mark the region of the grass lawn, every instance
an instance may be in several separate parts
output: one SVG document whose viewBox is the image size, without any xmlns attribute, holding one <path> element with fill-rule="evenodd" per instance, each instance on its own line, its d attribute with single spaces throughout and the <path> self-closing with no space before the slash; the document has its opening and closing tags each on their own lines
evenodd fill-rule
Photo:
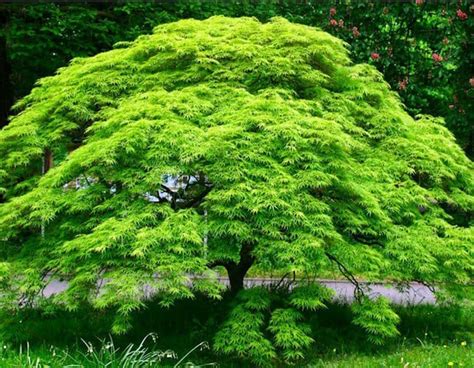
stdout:
<svg viewBox="0 0 474 368">
<path fill-rule="evenodd" d="M 340 368 L 344 367 L 351 368 L 382 367 L 400 367 L 404 368 L 427 367 L 474 367 L 474 350 L 469 346 L 456 345 L 445 345 L 441 346 L 431 345 L 404 347 L 396 352 L 385 354 L 368 355 L 360 354 L 337 354 L 337 350 L 332 356 L 318 358 L 308 366 L 316 368 Z"/>
<path fill-rule="evenodd" d="M 398 351 L 394 352 L 371 355 L 359 354 L 340 354 L 336 351 L 317 357 L 310 363 L 304 366 L 315 368 L 333 368 L 346 367 L 351 368 L 386 367 L 399 367 L 404 368 L 413 367 L 464 367 L 469 368 L 474 367 L 474 351 L 471 346 L 465 345 L 461 343 L 439 346 L 431 345 L 409 346 L 401 347 Z M 106 354 L 99 352 L 87 353 L 86 349 L 67 351 L 52 347 L 48 348 L 44 347 L 33 349 L 22 348 L 22 351 L 8 347 L 2 349 L 0 365 L 2 368 L 15 367 L 60 368 L 67 367 L 71 368 L 75 367 L 94 368 L 98 367 L 123 368 L 132 367 L 131 360 L 124 359 L 124 355 L 119 352 Z M 179 359 L 163 357 L 162 361 L 149 364 L 145 363 L 132 366 L 137 368 L 146 367 L 173 367 Z M 185 359 L 179 367 L 194 367 L 184 363 L 197 360 L 204 364 L 206 363 L 199 358 L 199 352 L 195 355 L 190 355 L 189 359 Z M 215 359 L 219 367 L 239 367 L 237 363 L 229 363 Z"/>
<path fill-rule="evenodd" d="M 254 368 L 254 366 L 240 360 L 231 360 L 223 356 L 217 356 L 205 345 L 198 346 L 190 355 L 185 355 L 203 341 L 212 342 L 212 337 L 226 313 L 225 305 L 204 299 L 179 302 L 171 309 L 162 309 L 157 302 L 151 302 L 146 309 L 136 315 L 132 323 L 133 327 L 126 335 L 115 336 L 112 343 L 108 333 L 111 321 L 109 313 L 86 309 L 75 312 L 55 310 L 44 312 L 26 310 L 16 315 L 0 314 L 0 341 L 6 341 L 0 344 L 0 367 L 73 368 L 117 368 L 172 367 L 184 357 L 179 367 L 209 367 L 212 362 L 214 366 L 234 368 Z M 292 367 L 346 367 L 350 368 L 381 367 L 465 367 L 474 368 L 474 309 L 470 306 L 461 307 L 424 305 L 395 307 L 402 320 L 399 325 L 400 335 L 383 346 L 376 346 L 367 342 L 365 333 L 351 323 L 351 311 L 347 305 L 335 304 L 311 314 L 310 322 L 315 341 L 314 345 L 307 353 L 304 361 L 297 363 Z M 136 351 L 145 335 L 157 331 L 159 337 L 148 335 L 142 350 Z M 128 364 L 133 360 L 142 360 L 143 364 Z M 93 346 L 84 344 L 82 340 L 94 342 Z M 195 365 L 184 365 L 188 362 L 198 363 Z M 133 347 L 126 350 L 132 342 Z M 279 368 L 284 365 L 274 365 Z"/>
</svg>

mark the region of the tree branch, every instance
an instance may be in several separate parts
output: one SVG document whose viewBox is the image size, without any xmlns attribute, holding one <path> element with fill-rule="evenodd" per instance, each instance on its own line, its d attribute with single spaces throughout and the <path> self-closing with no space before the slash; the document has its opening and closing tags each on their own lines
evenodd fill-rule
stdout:
<svg viewBox="0 0 474 368">
<path fill-rule="evenodd" d="M 185 207 L 195 207 L 199 206 L 210 191 L 212 190 L 213 186 L 211 185 L 209 186 L 207 186 L 200 194 L 200 195 L 195 198 L 194 199 L 191 203 L 190 203 Z"/>
<path fill-rule="evenodd" d="M 280 280 L 274 287 L 274 289 L 278 289 L 280 286 L 290 273 L 289 272 L 285 274 L 284 274 L 282 278 Z"/>
<path fill-rule="evenodd" d="M 371 246 L 373 245 L 377 246 L 381 248 L 385 248 L 384 244 L 383 244 L 378 241 L 374 239 L 368 239 L 356 234 L 351 235 L 352 239 L 360 243 Z"/>
<path fill-rule="evenodd" d="M 234 265 L 236 265 L 236 263 L 232 261 L 215 260 L 207 264 L 208 269 L 209 268 L 213 268 L 218 266 L 222 266 L 226 268 L 232 263 Z"/>
<path fill-rule="evenodd" d="M 361 287 L 359 282 L 356 279 L 353 274 L 349 271 L 345 265 L 341 262 L 333 255 L 327 252 L 325 252 L 326 256 L 337 265 L 340 271 L 346 279 L 350 282 L 355 286 L 354 293 L 354 297 L 358 300 L 361 298 L 359 297 L 364 295 L 364 292 Z"/>
</svg>

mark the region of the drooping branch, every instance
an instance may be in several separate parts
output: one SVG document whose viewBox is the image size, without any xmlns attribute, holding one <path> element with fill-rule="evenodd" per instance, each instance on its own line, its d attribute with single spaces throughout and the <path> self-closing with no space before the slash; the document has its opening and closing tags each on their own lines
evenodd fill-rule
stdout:
<svg viewBox="0 0 474 368">
<path fill-rule="evenodd" d="M 347 267 L 333 255 L 328 252 L 325 252 L 326 256 L 332 261 L 336 264 L 339 270 L 346 279 L 353 284 L 355 288 L 354 291 L 354 296 L 357 300 L 361 299 L 359 298 L 364 295 L 364 292 L 359 283 L 353 274 L 349 271 Z"/>
<path fill-rule="evenodd" d="M 274 287 L 274 289 L 278 289 L 282 284 L 286 278 L 287 278 L 290 273 L 290 272 L 286 273 L 285 273 L 279 281 Z"/>
<path fill-rule="evenodd" d="M 419 283 L 424 286 L 427 287 L 430 292 L 435 293 L 436 291 L 436 290 L 435 286 L 428 282 L 421 280 L 416 280 L 418 279 L 414 280 L 414 281 Z"/>
</svg>

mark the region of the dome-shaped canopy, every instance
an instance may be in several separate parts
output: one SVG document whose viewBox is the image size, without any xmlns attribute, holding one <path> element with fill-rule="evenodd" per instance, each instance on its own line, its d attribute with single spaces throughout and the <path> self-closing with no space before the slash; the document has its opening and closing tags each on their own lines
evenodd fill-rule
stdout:
<svg viewBox="0 0 474 368">
<path fill-rule="evenodd" d="M 26 290 L 38 290 L 45 273 L 69 278 L 69 289 L 57 298 L 72 307 L 81 299 L 93 300 L 98 306 L 116 305 L 124 316 L 139 305 L 144 284 L 160 290 L 166 303 L 176 298 L 190 297 L 196 289 L 217 297 L 221 288 L 213 281 L 215 265 L 225 266 L 231 278 L 241 279 L 251 265 L 281 274 L 296 272 L 298 277 L 315 275 L 334 266 L 366 278 L 462 283 L 472 278 L 473 231 L 465 217 L 473 213 L 473 167 L 440 120 L 430 117 L 411 118 L 373 66 L 351 64 L 343 42 L 320 30 L 277 18 L 265 24 L 251 18 L 214 17 L 204 21 L 185 20 L 156 27 L 153 34 L 116 45 L 115 49 L 92 57 L 76 59 L 52 77 L 42 79 L 32 93 L 17 104 L 17 114 L 0 134 L 0 183 L 5 201 L 0 208 L 0 240 L 4 274 L 11 278 L 18 274 Z M 108 279 L 103 291 L 91 298 L 98 279 Z M 205 277 L 196 278 L 189 289 L 190 275 Z"/>
</svg>

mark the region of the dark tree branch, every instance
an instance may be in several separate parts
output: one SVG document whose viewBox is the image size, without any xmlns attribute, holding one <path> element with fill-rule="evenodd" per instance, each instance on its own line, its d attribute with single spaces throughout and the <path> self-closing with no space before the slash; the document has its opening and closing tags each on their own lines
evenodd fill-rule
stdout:
<svg viewBox="0 0 474 368">
<path fill-rule="evenodd" d="M 384 244 L 374 239 L 369 239 L 357 234 L 353 234 L 355 235 L 352 235 L 353 240 L 354 240 L 360 243 L 371 246 L 377 246 L 381 248 L 385 248 Z"/>
<path fill-rule="evenodd" d="M 353 274 L 349 271 L 345 265 L 341 262 L 333 255 L 327 252 L 325 252 L 326 256 L 337 265 L 338 268 L 345 278 L 355 286 L 354 292 L 354 296 L 357 300 L 361 299 L 359 298 L 364 295 L 364 292 L 361 287 L 359 282 L 356 279 Z"/>
<path fill-rule="evenodd" d="M 280 280 L 274 287 L 274 289 L 278 289 L 283 282 L 288 276 L 291 273 L 287 272 L 289 273 L 284 274 L 282 278 Z"/>
<path fill-rule="evenodd" d="M 173 191 L 169 188 L 162 184 L 161 187 L 161 189 L 170 195 L 171 199 L 170 204 L 171 202 L 171 208 L 174 210 L 176 210 L 176 192 Z"/>
<path fill-rule="evenodd" d="M 200 194 L 200 195 L 193 199 L 194 200 L 185 207 L 198 207 L 204 200 L 207 195 L 212 189 L 213 188 L 211 184 L 210 186 L 207 186 Z"/>
<path fill-rule="evenodd" d="M 173 195 L 176 193 L 174 192 L 169 188 L 162 184 L 161 184 L 160 188 L 165 192 L 171 195 Z"/>
<path fill-rule="evenodd" d="M 185 181 L 185 188 L 179 188 L 176 192 L 161 183 L 160 188 L 161 192 L 167 193 L 171 199 L 162 198 L 159 191 L 158 195 L 159 203 L 167 201 L 171 203 L 171 207 L 175 210 L 179 208 L 188 208 L 197 207 L 201 204 L 208 193 L 212 190 L 213 186 L 212 184 L 206 182 L 205 178 L 203 178 L 199 175 L 200 176 L 190 176 L 190 178 L 196 178 L 196 182 L 191 184 L 189 179 Z M 196 195 L 193 195 L 191 189 L 197 186 L 202 186 L 205 188 Z"/>
<path fill-rule="evenodd" d="M 419 283 L 428 288 L 428 290 L 432 292 L 433 293 L 437 292 L 436 291 L 436 288 L 431 284 L 425 281 L 419 280 L 414 280 L 414 281 Z"/>
<path fill-rule="evenodd" d="M 218 266 L 222 266 L 226 268 L 231 263 L 235 264 L 235 262 L 231 261 L 215 260 L 207 264 L 208 269 L 209 268 L 213 268 Z"/>
</svg>

